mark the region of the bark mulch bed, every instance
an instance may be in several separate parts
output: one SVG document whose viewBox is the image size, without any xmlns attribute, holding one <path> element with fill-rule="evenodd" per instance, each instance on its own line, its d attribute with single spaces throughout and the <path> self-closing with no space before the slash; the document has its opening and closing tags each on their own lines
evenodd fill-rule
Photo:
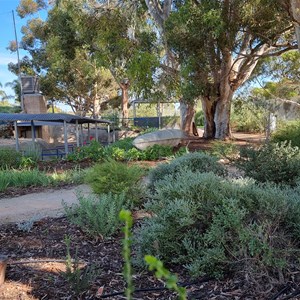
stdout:
<svg viewBox="0 0 300 300">
<path fill-rule="evenodd" d="M 0 226 L 0 254 L 8 257 L 8 264 L 5 283 L 0 286 L 0 299 L 4 300 L 15 299 L 29 300 L 36 299 L 125 299 L 124 294 L 117 294 L 125 290 L 125 284 L 122 274 L 123 263 L 121 245 L 122 233 L 109 240 L 91 239 L 76 226 L 69 223 L 65 217 L 55 219 L 46 218 L 34 223 L 32 228 L 28 231 L 22 230 L 17 224 Z M 187 285 L 188 299 L 282 299 L 300 299 L 300 293 L 299 286 L 293 281 L 281 286 L 275 286 L 271 289 L 269 285 L 263 286 L 254 286 L 248 283 L 246 278 L 233 278 L 229 276 L 221 281 L 206 277 L 195 279 L 191 279 L 181 267 L 170 267 L 171 271 L 177 274 L 180 282 Z M 154 278 L 152 274 L 146 271 L 134 270 L 133 280 L 137 291 L 134 295 L 134 299 L 152 300 L 157 299 L 177 299 L 176 294 L 164 289 L 163 282 Z M 66 268 L 66 235 L 71 241 L 70 251 L 72 259 L 78 259 L 82 268 L 80 279 L 68 281 L 65 274 Z M 91 277 L 90 285 L 84 289 L 84 279 L 81 275 L 92 266 L 96 275 Z M 139 226 L 140 221 L 136 220 L 135 227 Z"/>
</svg>

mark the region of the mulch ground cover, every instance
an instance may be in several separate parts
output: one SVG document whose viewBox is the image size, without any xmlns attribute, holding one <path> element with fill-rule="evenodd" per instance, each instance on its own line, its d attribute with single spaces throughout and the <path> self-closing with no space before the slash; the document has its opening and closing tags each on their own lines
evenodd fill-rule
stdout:
<svg viewBox="0 0 300 300">
<path fill-rule="evenodd" d="M 104 240 L 90 238 L 76 226 L 69 223 L 67 219 L 63 217 L 56 219 L 46 218 L 36 222 L 29 231 L 22 231 L 17 224 L 0 226 L 0 254 L 8 257 L 8 263 L 5 283 L 0 286 L 0 300 L 19 299 L 25 300 L 34 299 L 126 299 L 123 292 L 126 287 L 122 273 L 123 266 L 122 251 L 122 232 L 112 239 Z M 296 283 L 296 279 L 282 286 L 254 286 L 248 283 L 246 278 L 233 278 L 229 276 L 222 280 L 205 277 L 194 279 L 190 278 L 183 268 L 169 266 L 172 272 L 177 274 L 180 282 L 187 286 L 188 299 L 281 299 L 300 299 L 299 288 Z M 133 299 L 157 300 L 177 299 L 176 294 L 166 290 L 163 282 L 157 279 L 149 272 L 145 270 L 134 270 L 133 279 L 136 292 Z M 81 270 L 80 275 L 68 280 L 66 273 L 66 258 L 67 252 L 66 237 L 71 240 L 70 252 L 72 260 L 78 260 Z M 85 286 L 85 278 L 90 280 L 89 286 Z M 135 229 L 140 225 L 140 220 L 136 220 Z M 91 275 L 86 277 L 85 273 Z M 131 254 L 134 256 L 134 249 Z"/>
<path fill-rule="evenodd" d="M 47 218 L 34 222 L 32 228 L 21 227 L 17 224 L 0 225 L 0 254 L 8 258 L 5 283 L 0 286 L 0 300 L 70 299 L 126 299 L 123 292 L 126 288 L 122 273 L 123 268 L 122 247 L 122 233 L 117 234 L 114 238 L 106 240 L 91 238 L 74 225 L 69 223 L 65 217 L 55 219 Z M 261 281 L 256 284 L 250 283 L 246 277 L 234 277 L 230 274 L 219 280 L 205 276 L 196 279 L 190 278 L 183 267 L 177 266 L 167 266 L 170 270 L 178 276 L 179 282 L 186 286 L 188 299 L 243 300 L 251 300 L 262 299 L 275 300 L 300 299 L 300 281 L 299 274 L 293 274 L 288 282 L 280 285 L 276 283 L 263 285 Z M 164 300 L 177 299 L 177 295 L 166 289 L 163 281 L 156 279 L 149 271 L 133 269 L 133 279 L 135 288 L 134 299 L 152 300 L 157 299 Z M 70 239 L 70 250 L 71 258 L 77 261 L 80 269 L 79 275 L 66 276 L 67 239 Z M 74 163 L 64 162 L 57 163 L 47 162 L 40 165 L 41 170 L 53 170 L 60 171 L 74 168 Z M 36 191 L 41 191 L 45 188 L 30 188 L 19 190 L 9 190 L 0 197 L 9 197 Z M 138 228 L 141 223 L 141 219 L 136 217 L 134 229 Z M 89 166 L 90 162 L 84 162 L 84 167 Z M 134 258 L 134 246 L 131 254 Z"/>
</svg>

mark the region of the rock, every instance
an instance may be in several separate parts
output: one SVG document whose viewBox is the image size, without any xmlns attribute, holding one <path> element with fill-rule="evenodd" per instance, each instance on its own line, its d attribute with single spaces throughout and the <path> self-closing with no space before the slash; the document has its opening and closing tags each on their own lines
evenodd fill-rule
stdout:
<svg viewBox="0 0 300 300">
<path fill-rule="evenodd" d="M 149 133 L 139 136 L 133 140 L 133 145 L 140 150 L 144 150 L 147 148 L 157 144 L 160 145 L 166 145 L 175 147 L 176 146 L 180 143 L 182 139 L 186 137 L 186 135 L 182 130 L 176 129 L 164 129 L 166 130 L 161 130 Z"/>
</svg>

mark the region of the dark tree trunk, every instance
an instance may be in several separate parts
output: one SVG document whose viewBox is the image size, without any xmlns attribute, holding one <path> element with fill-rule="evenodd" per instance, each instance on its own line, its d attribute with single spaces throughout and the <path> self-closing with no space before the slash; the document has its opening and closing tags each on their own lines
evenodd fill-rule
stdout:
<svg viewBox="0 0 300 300">
<path fill-rule="evenodd" d="M 204 132 L 203 137 L 207 139 L 211 139 L 215 138 L 216 127 L 214 118 L 216 109 L 216 101 L 207 97 L 203 98 L 202 99 L 202 106 L 204 114 Z"/>
<path fill-rule="evenodd" d="M 193 128 L 194 119 L 195 113 L 194 104 L 192 103 L 188 103 L 180 102 L 180 108 L 181 126 L 181 130 L 182 130 L 188 135 L 194 135 Z"/>
<path fill-rule="evenodd" d="M 215 76 L 215 81 L 213 95 L 215 96 L 209 97 L 205 97 L 202 99 L 202 103 L 205 119 L 204 138 L 214 138 L 218 139 L 225 140 L 231 137 L 230 124 L 231 102 L 233 97 L 234 89 L 231 85 L 232 67 L 232 59 L 230 53 L 224 51 L 220 74 L 217 76 Z"/>
</svg>

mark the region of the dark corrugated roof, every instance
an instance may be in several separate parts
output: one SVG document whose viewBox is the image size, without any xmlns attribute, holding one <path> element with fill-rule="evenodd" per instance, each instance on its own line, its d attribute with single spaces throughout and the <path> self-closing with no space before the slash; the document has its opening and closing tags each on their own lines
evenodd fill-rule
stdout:
<svg viewBox="0 0 300 300">
<path fill-rule="evenodd" d="M 38 121 L 60 122 L 66 121 L 67 123 L 71 123 L 75 124 L 77 119 L 79 124 L 90 123 L 103 123 L 110 124 L 111 122 L 107 120 L 95 119 L 68 114 L 56 113 L 50 114 L 26 114 L 18 113 L 20 114 L 14 113 L 15 114 L 9 113 L 0 113 L 0 121 L 12 122 L 13 121 L 33 121 L 31 120 Z"/>
</svg>

